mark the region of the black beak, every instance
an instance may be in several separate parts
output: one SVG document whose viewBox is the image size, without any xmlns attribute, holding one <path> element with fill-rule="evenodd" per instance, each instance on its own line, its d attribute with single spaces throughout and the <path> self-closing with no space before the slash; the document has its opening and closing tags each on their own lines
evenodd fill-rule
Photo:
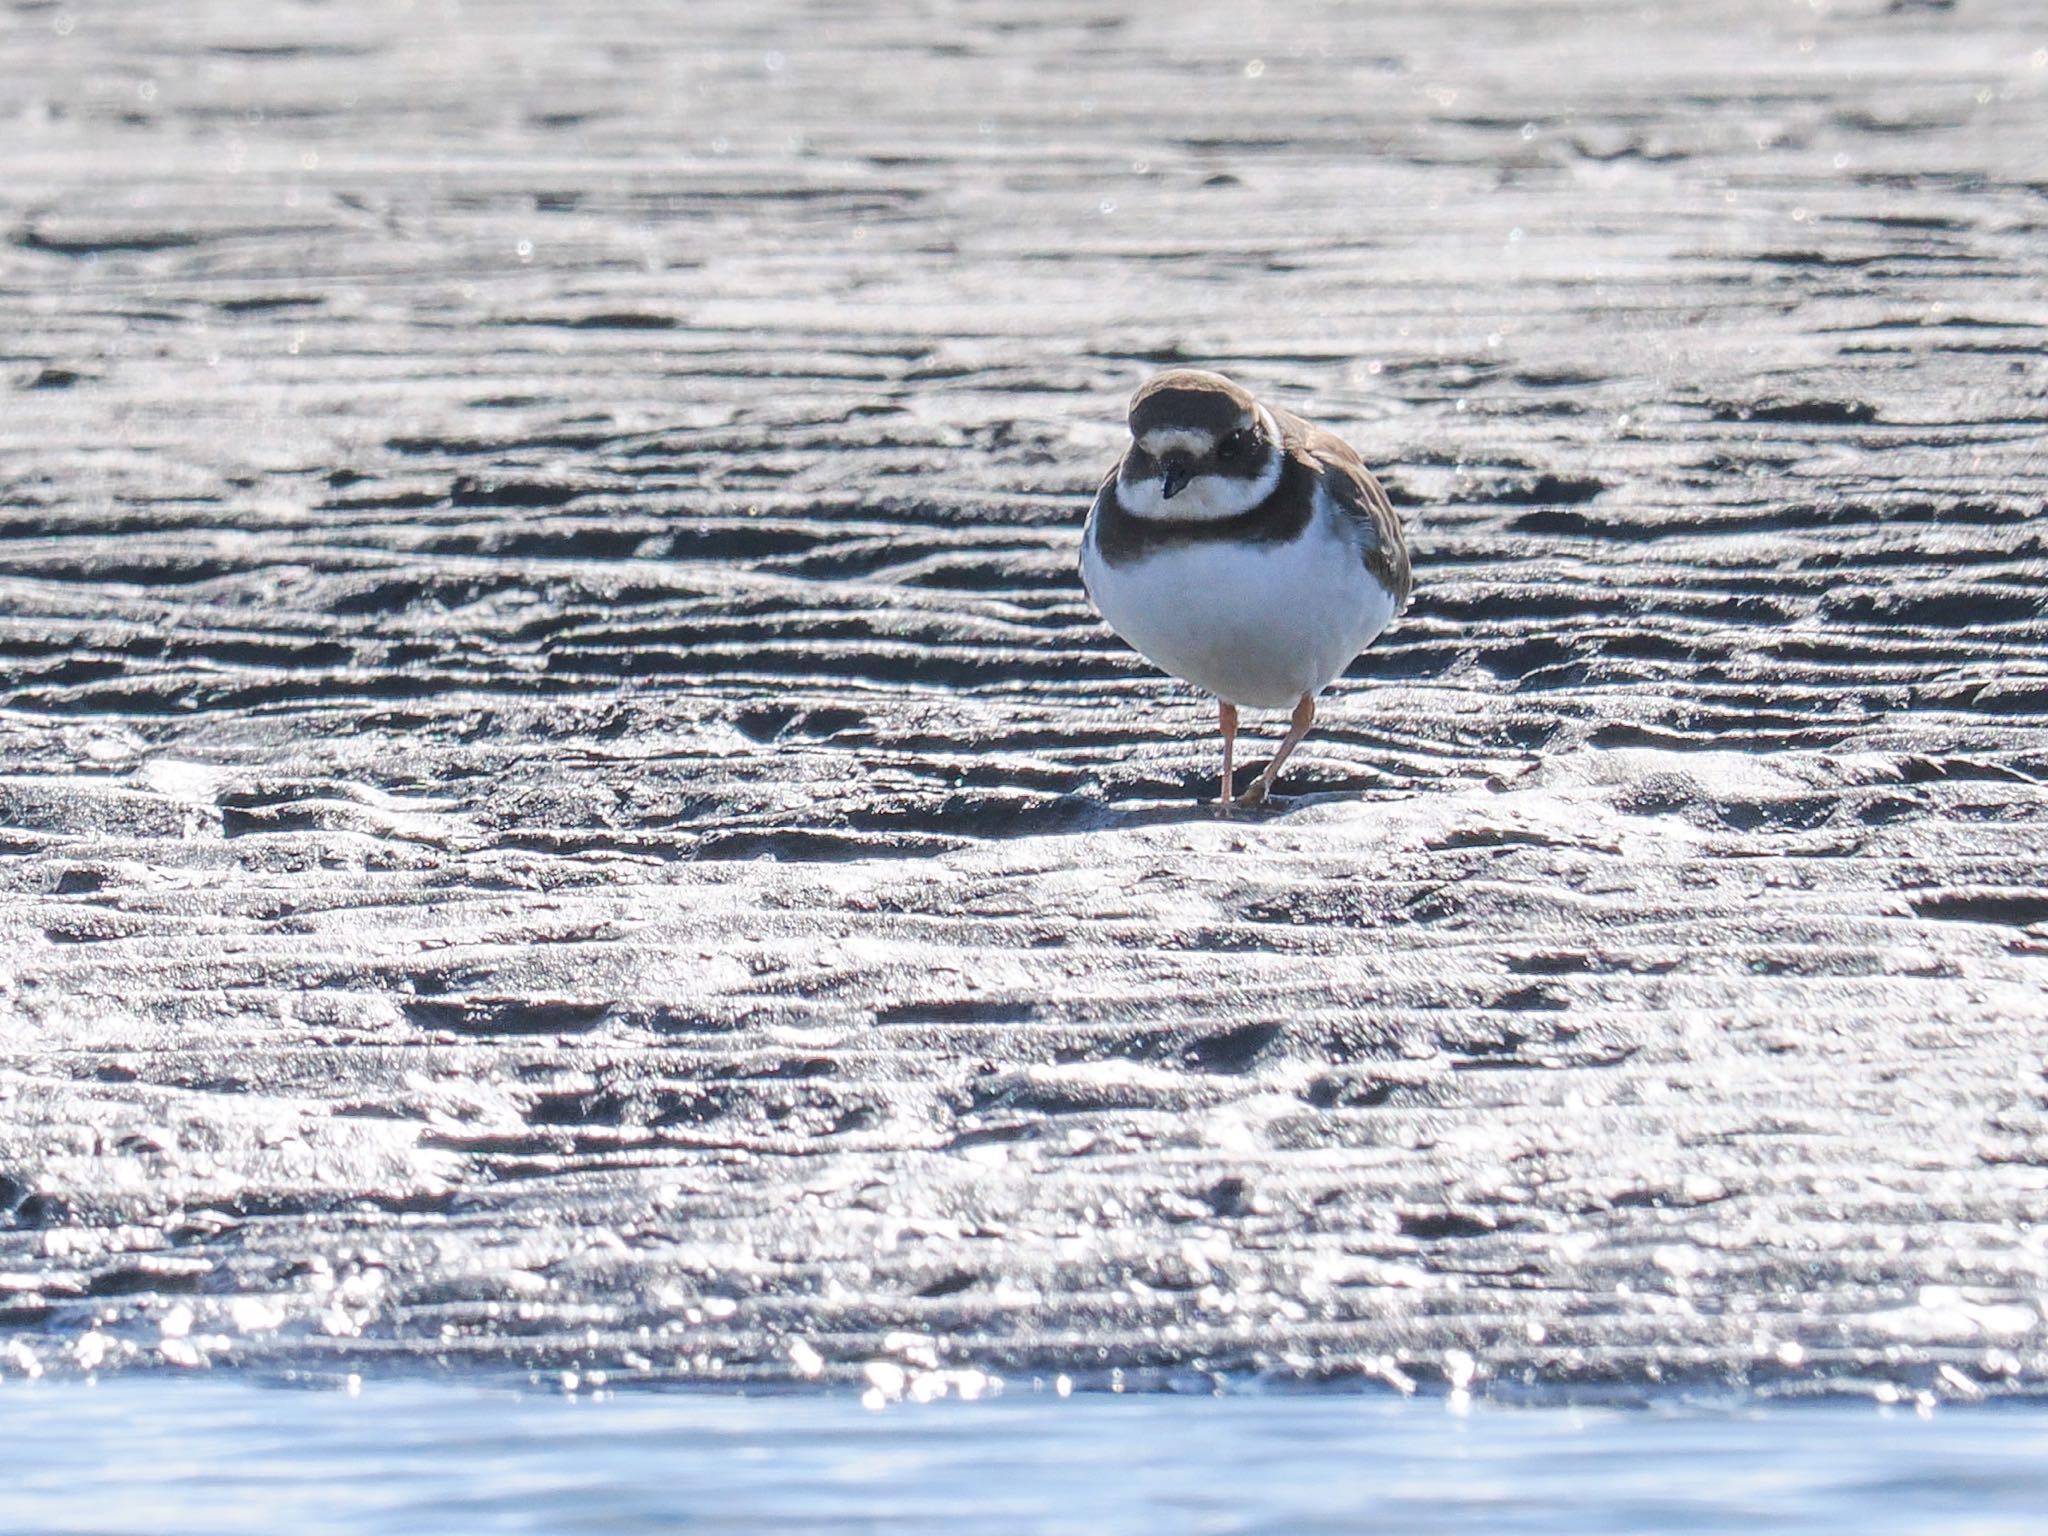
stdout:
<svg viewBox="0 0 2048 1536">
<path fill-rule="evenodd" d="M 1162 472 L 1161 479 L 1163 499 L 1170 500 L 1187 485 L 1193 476 L 1193 464 L 1189 458 L 1177 454 L 1168 457 L 1162 461 Z"/>
</svg>

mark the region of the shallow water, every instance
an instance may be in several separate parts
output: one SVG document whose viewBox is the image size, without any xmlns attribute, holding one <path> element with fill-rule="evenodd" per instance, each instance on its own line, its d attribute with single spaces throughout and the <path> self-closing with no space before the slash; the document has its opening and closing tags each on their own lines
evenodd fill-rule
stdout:
<svg viewBox="0 0 2048 1536">
<path fill-rule="evenodd" d="M 1120 1396 L 1014 1391 L 994 1400 L 864 1407 L 850 1395 L 663 1393 L 596 1397 L 413 1384 L 299 1392 L 232 1381 L 113 1380 L 0 1390 L 0 1430 L 15 1470 L 0 1494 L 0 1529 L 58 1532 L 499 1532 L 748 1531 L 1291 1532 L 1375 1530 L 1512 1533 L 1823 1531 L 1983 1533 L 2037 1531 L 2048 1500 L 2048 1412 L 2028 1407 L 1915 1413 L 1845 1405 L 1707 1410 L 1520 1409 L 1342 1396 L 1254 1397 Z"/>
</svg>

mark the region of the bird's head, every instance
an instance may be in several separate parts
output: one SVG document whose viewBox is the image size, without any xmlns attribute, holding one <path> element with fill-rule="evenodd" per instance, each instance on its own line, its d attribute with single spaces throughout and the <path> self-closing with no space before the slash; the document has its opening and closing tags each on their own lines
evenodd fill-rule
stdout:
<svg viewBox="0 0 2048 1536">
<path fill-rule="evenodd" d="M 1135 516 L 1162 520 L 1199 521 L 1238 516 L 1259 505 L 1278 485 L 1281 467 L 1279 433 L 1271 415 L 1243 388 L 1219 374 L 1195 370 L 1174 370 L 1152 378 L 1132 397 L 1128 417 L 1132 440 L 1119 469 L 1116 497 L 1124 510 Z"/>
</svg>

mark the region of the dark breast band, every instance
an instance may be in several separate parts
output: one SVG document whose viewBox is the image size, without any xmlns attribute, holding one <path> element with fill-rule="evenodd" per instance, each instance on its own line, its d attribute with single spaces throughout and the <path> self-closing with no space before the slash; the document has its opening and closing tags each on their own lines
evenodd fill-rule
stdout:
<svg viewBox="0 0 2048 1536">
<path fill-rule="evenodd" d="M 1173 520 L 1138 517 L 1125 511 L 1116 497 L 1117 472 L 1113 472 L 1100 488 L 1089 520 L 1095 546 L 1107 565 L 1126 567 L 1168 550 L 1231 542 L 1257 545 L 1288 542 L 1302 534 L 1313 512 L 1315 472 L 1290 453 L 1284 458 L 1281 479 L 1273 492 L 1249 511 L 1229 518 Z"/>
</svg>

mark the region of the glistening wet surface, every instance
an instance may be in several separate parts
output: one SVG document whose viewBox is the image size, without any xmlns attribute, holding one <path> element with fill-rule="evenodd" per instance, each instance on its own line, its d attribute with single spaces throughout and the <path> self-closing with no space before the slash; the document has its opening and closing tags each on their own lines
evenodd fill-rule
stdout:
<svg viewBox="0 0 2048 1536">
<path fill-rule="evenodd" d="M 16 5 L 0 30 L 8 166 L 0 207 L 0 1371 L 225 1368 L 606 1370 L 658 1381 L 956 1382 L 955 1373 L 1347 1382 L 1512 1395 L 1689 1384 L 1946 1401 L 2040 1391 L 2048 1370 L 2048 794 L 2044 419 L 2048 421 L 2048 38 L 2032 0 L 1712 6 L 1413 4 L 1271 12 L 1197 0 L 1162 20 L 1065 0 L 874 8 L 505 3 L 457 9 L 210 2 L 175 8 Z M 1222 824 L 1202 808 L 1218 753 L 1207 707 L 1138 663 L 1095 623 L 1073 573 L 1077 526 L 1144 372 L 1180 360 L 1222 367 L 1355 440 L 1403 506 L 1418 564 L 1413 607 L 1331 695 L 1276 813 Z"/>
<path fill-rule="evenodd" d="M 1325 1394 L 1260 1398 L 1058 1396 L 1051 1389 L 870 1411 L 848 1396 L 643 1393 L 593 1400 L 412 1384 L 291 1392 L 229 1381 L 157 1382 L 127 1378 L 98 1385 L 0 1388 L 0 1421 L 15 1469 L 0 1489 L 0 1522 L 12 1531 L 224 1536 L 239 1532 L 413 1536 L 638 1531 L 899 1533 L 997 1531 L 1023 1536 L 1147 1536 L 1163 1530 L 1239 1536 L 1379 1530 L 1521 1536 L 1866 1532 L 1873 1536 L 2031 1536 L 2048 1501 L 2048 1417 L 2039 1406 L 1942 1412 L 1930 1418 L 1863 1407 L 1693 1408 L 1649 1414 L 1593 1409 L 1503 1409 Z"/>
</svg>

